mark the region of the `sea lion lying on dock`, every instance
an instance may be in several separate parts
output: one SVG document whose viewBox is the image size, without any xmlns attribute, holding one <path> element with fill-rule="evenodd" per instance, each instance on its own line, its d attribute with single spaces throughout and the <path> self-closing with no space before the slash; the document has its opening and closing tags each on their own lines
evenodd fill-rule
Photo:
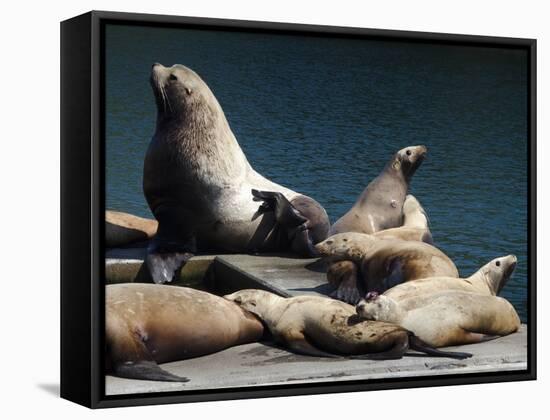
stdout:
<svg viewBox="0 0 550 420">
<path fill-rule="evenodd" d="M 462 359 L 472 356 L 468 353 L 439 351 L 426 345 L 409 331 L 396 325 L 382 322 L 361 321 L 357 315 L 353 306 L 327 297 L 317 296 L 303 296 L 284 298 L 266 291 L 251 289 L 244 289 L 224 297 L 258 316 L 270 331 L 276 342 L 297 353 L 321 357 L 335 357 L 344 355 L 373 360 L 396 359 L 401 358 L 409 348 L 423 352 L 430 355 Z"/>
<path fill-rule="evenodd" d="M 411 331 L 423 341 L 432 347 L 440 347 L 476 343 L 498 336 L 503 336 L 515 332 L 520 328 L 521 322 L 517 313 L 512 305 L 506 300 L 500 297 L 455 290 L 449 290 L 423 294 L 396 301 L 390 297 L 371 292 L 356 306 L 357 314 L 364 319 L 395 323 Z"/>
<path fill-rule="evenodd" d="M 374 291 L 382 292 L 398 284 L 413 280 L 436 276 L 455 277 L 459 276 L 458 270 L 450 258 L 441 251 L 433 246 L 422 242 L 393 239 L 380 239 L 375 236 L 352 232 L 348 232 L 331 236 L 324 241 L 316 245 L 317 251 L 331 262 L 342 261 L 351 261 L 359 266 L 359 279 L 354 282 L 353 275 L 342 276 L 348 280 L 340 282 L 341 296 L 347 299 L 349 303 L 355 304 L 360 293 L 357 282 L 366 291 Z M 349 264 L 342 264 L 341 270 L 351 269 Z M 332 279 L 333 284 L 337 281 Z"/>
<path fill-rule="evenodd" d="M 153 237 L 157 232 L 158 224 L 157 220 L 143 218 L 130 214 L 122 212 L 110 210 L 106 210 L 105 215 L 105 245 L 110 248 L 112 247 L 123 246 L 139 242 L 147 241 Z"/>
<path fill-rule="evenodd" d="M 495 296 L 499 293 L 513 273 L 517 263 L 517 258 L 513 255 L 509 255 L 502 257 L 496 258 L 486 264 L 473 274 L 467 278 L 445 277 L 433 277 L 415 280 L 397 285 L 382 293 L 398 302 L 416 296 L 449 290 L 454 290 Z"/>
<path fill-rule="evenodd" d="M 213 353 L 232 346 L 258 341 L 262 337 L 264 330 L 262 323 L 254 316 L 232 302 L 209 293 L 189 288 L 148 284 L 119 284 L 106 286 L 106 363 L 107 373 L 126 378 L 148 380 L 186 382 L 186 378 L 174 375 L 160 368 L 157 364 L 186 359 Z"/>
</svg>

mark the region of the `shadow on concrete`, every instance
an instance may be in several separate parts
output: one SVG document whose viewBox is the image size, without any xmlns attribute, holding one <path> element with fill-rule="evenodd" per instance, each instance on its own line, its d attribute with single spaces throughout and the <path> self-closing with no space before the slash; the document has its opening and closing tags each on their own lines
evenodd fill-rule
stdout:
<svg viewBox="0 0 550 420">
<path fill-rule="evenodd" d="M 60 395 L 60 385 L 57 383 L 54 384 L 52 383 L 48 384 L 36 384 L 38 385 L 36 386 L 45 392 L 51 394 L 52 396 L 59 397 Z"/>
</svg>

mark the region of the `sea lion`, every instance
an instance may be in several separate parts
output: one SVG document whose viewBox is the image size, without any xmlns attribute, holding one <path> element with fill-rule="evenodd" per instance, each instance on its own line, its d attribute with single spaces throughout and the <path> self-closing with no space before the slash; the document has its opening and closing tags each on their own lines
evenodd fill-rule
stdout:
<svg viewBox="0 0 550 420">
<path fill-rule="evenodd" d="M 407 241 L 396 239 L 380 239 L 370 235 L 352 232 L 348 232 L 334 235 L 316 245 L 317 251 L 331 262 L 346 260 L 359 264 L 360 278 L 359 284 L 364 287 L 366 292 L 374 290 L 382 292 L 400 283 L 423 278 L 439 276 L 452 277 L 459 277 L 458 271 L 452 260 L 441 251 L 433 246 L 423 242 Z M 347 302 L 357 304 L 356 298 L 361 291 L 341 290 L 338 297 L 344 300 L 346 296 L 352 296 Z M 339 289 L 348 288 L 357 288 L 357 281 L 355 286 L 351 280 L 341 284 Z"/>
<path fill-rule="evenodd" d="M 263 324 L 254 316 L 233 303 L 209 293 L 189 288 L 148 284 L 117 284 L 106 286 L 106 321 L 105 325 L 106 343 L 106 361 L 107 373 L 126 378 L 163 381 L 187 381 L 186 378 L 176 376 L 160 368 L 157 363 L 162 363 L 190 358 L 213 353 L 231 346 L 257 341 L 263 336 Z"/>
<path fill-rule="evenodd" d="M 156 234 L 158 223 L 156 220 L 148 219 L 122 212 L 110 210 L 106 210 L 105 215 L 105 243 L 106 247 L 116 247 L 149 240 Z"/>
<path fill-rule="evenodd" d="M 411 194 L 407 195 L 403 205 L 403 226 L 383 230 L 372 233 L 373 236 L 384 239 L 400 239 L 410 241 L 418 241 L 433 244 L 433 238 L 429 228 L 429 222 L 428 217 L 424 209 L 415 197 Z"/>
<path fill-rule="evenodd" d="M 368 320 L 374 320 L 395 323 L 413 332 L 423 341 L 434 347 L 440 347 L 476 343 L 498 336 L 508 335 L 518 330 L 521 323 L 517 313 L 512 305 L 506 300 L 500 297 L 456 290 L 449 290 L 415 296 L 398 302 L 388 296 L 371 293 L 357 305 L 356 309 L 359 316 Z"/>
<path fill-rule="evenodd" d="M 424 159 L 427 152 L 426 146 L 410 146 L 398 151 L 386 165 L 381 173 L 374 180 L 370 182 L 349 211 L 331 226 L 328 236 L 346 232 L 356 232 L 370 234 L 378 231 L 401 226 L 403 219 L 402 209 L 412 177 Z"/>
<path fill-rule="evenodd" d="M 157 106 L 156 129 L 146 154 L 144 166 L 143 187 L 148 204 L 159 223 L 158 231 L 150 246 L 147 263 L 155 282 L 162 283 L 172 280 L 177 269 L 196 251 L 246 252 L 287 251 L 304 256 L 315 255 L 313 245 L 326 238 L 330 224 L 326 212 L 320 204 L 311 198 L 277 184 L 263 177 L 251 167 L 231 130 L 221 106 L 205 82 L 193 70 L 178 64 L 168 68 L 157 63 L 153 65 L 150 79 Z"/>
<path fill-rule="evenodd" d="M 415 197 L 409 194 L 406 197 L 403 207 L 403 215 L 404 217 L 403 226 L 384 230 L 373 233 L 372 235 L 378 238 L 387 239 L 399 239 L 425 242 L 429 244 L 433 244 L 433 239 L 429 227 L 429 221 L 426 212 Z M 359 268 L 354 262 L 342 260 L 332 263 L 328 265 L 327 278 L 328 282 L 336 288 L 329 296 L 347 302 L 354 303 L 358 302 L 361 297 L 360 291 L 356 285 L 359 274 Z"/>
<path fill-rule="evenodd" d="M 409 348 L 432 355 L 459 358 L 471 357 L 469 353 L 440 352 L 426 345 L 409 331 L 393 324 L 372 321 L 362 322 L 357 315 L 353 306 L 330 298 L 319 296 L 302 296 L 283 298 L 267 291 L 246 289 L 224 296 L 229 300 L 233 301 L 246 310 L 252 312 L 262 320 L 271 333 L 275 341 L 297 353 L 321 357 L 334 357 L 340 355 L 351 355 L 367 359 L 380 360 L 401 358 Z"/>
<path fill-rule="evenodd" d="M 499 293 L 513 273 L 517 263 L 517 258 L 513 255 L 510 255 L 502 257 L 496 258 L 486 264 L 473 274 L 467 278 L 445 277 L 433 277 L 415 280 L 400 284 L 385 291 L 384 295 L 389 297 L 398 302 L 416 296 L 448 290 L 455 290 L 495 296 Z"/>
</svg>

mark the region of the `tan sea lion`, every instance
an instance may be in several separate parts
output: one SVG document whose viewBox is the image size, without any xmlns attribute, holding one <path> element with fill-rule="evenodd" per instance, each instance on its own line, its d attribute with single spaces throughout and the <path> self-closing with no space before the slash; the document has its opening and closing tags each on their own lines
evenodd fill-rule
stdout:
<svg viewBox="0 0 550 420">
<path fill-rule="evenodd" d="M 137 283 L 135 284 L 119 284 L 106 286 L 106 361 L 107 373 L 126 378 L 163 381 L 187 381 L 187 379 L 173 375 L 159 367 L 157 363 L 162 363 L 190 358 L 213 353 L 231 346 L 257 341 L 263 336 L 263 325 L 255 316 L 245 311 L 237 305 L 222 298 L 203 291 L 181 287 Z"/>
<path fill-rule="evenodd" d="M 404 217 L 403 226 L 384 230 L 373 233 L 372 235 L 378 238 L 387 239 L 397 239 L 426 242 L 432 245 L 433 241 L 429 227 L 429 223 L 427 215 L 423 208 L 415 197 L 409 194 L 406 197 L 403 207 L 403 215 Z M 357 303 L 361 297 L 360 290 L 356 287 L 359 274 L 359 267 L 353 261 L 338 261 L 328 265 L 327 278 L 328 282 L 336 288 L 332 294 L 330 296 L 346 302 Z"/>
<path fill-rule="evenodd" d="M 415 333 L 421 340 L 434 347 L 440 347 L 476 343 L 497 336 L 503 336 L 515 332 L 519 329 L 521 322 L 513 306 L 506 300 L 500 297 L 455 290 L 449 290 L 415 296 L 398 302 L 387 296 L 371 293 L 357 305 L 356 309 L 359 316 L 366 319 L 395 323 Z"/>
<path fill-rule="evenodd" d="M 513 255 L 509 255 L 502 257 L 496 258 L 486 264 L 473 274 L 467 278 L 445 277 L 433 277 L 415 280 L 400 284 L 393 287 L 384 292 L 384 295 L 389 297 L 398 302 L 416 296 L 448 290 L 455 290 L 475 293 L 487 295 L 497 295 L 504 286 L 513 273 L 517 263 L 517 258 Z"/>
<path fill-rule="evenodd" d="M 412 177 L 422 162 L 427 152 L 426 146 L 410 146 L 398 151 L 386 165 L 381 173 L 366 187 L 350 210 L 331 226 L 328 236 L 346 232 L 356 232 L 370 234 L 382 230 L 398 227 L 402 225 L 403 219 L 402 209 Z"/>
<path fill-rule="evenodd" d="M 406 241 L 395 239 L 379 239 L 371 235 L 351 232 L 334 235 L 316 245 L 317 251 L 332 262 L 344 260 L 352 261 L 358 265 L 360 270 L 360 283 L 367 292 L 374 290 L 382 292 L 400 283 L 423 278 L 439 276 L 452 277 L 459 277 L 458 270 L 452 261 L 443 252 L 431 245 L 422 242 Z M 359 291 L 347 291 L 341 290 L 341 296 L 350 296 L 357 297 Z M 349 281 L 341 284 L 339 288 L 354 288 L 353 282 Z M 350 299 L 350 303 L 358 303 Z"/>
<path fill-rule="evenodd" d="M 288 251 L 303 256 L 313 256 L 315 252 L 313 245 L 326 238 L 329 227 L 329 219 L 323 207 L 313 199 L 268 180 L 254 170 L 241 149 L 216 98 L 205 82 L 192 70 L 179 64 L 167 68 L 158 63 L 153 65 L 150 82 L 156 99 L 157 109 L 156 129 L 146 155 L 144 164 L 143 187 L 148 204 L 159 223 L 158 231 L 149 249 L 147 265 L 155 282 L 160 283 L 171 281 L 176 271 L 195 251 L 214 252 L 251 252 Z"/>
<path fill-rule="evenodd" d="M 407 195 L 403 205 L 403 224 L 402 226 L 375 232 L 372 235 L 378 238 L 387 239 L 400 239 L 404 240 L 425 242 L 429 244 L 433 244 L 433 238 L 429 228 L 429 222 L 428 217 L 424 209 L 413 195 Z"/>
<path fill-rule="evenodd" d="M 352 355 L 367 359 L 379 360 L 401 358 L 409 348 L 432 355 L 459 358 L 471 357 L 469 353 L 440 352 L 426 345 L 407 330 L 392 324 L 380 322 L 362 322 L 357 315 L 353 306 L 330 298 L 319 296 L 302 296 L 283 298 L 267 291 L 248 289 L 224 296 L 229 300 L 233 301 L 244 309 L 253 313 L 259 317 L 270 331 L 275 341 L 297 353 L 321 357 L 334 357 L 338 355 Z"/>
<path fill-rule="evenodd" d="M 105 245 L 108 247 L 116 247 L 149 240 L 156 234 L 158 223 L 156 220 L 143 218 L 127 213 L 110 210 L 106 210 L 105 215 L 105 222 L 106 226 L 105 237 Z"/>
</svg>

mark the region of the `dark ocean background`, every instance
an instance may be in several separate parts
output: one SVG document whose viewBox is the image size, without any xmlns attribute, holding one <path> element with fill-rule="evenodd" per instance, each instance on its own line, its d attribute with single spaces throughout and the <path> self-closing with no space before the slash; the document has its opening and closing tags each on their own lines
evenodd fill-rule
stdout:
<svg viewBox="0 0 550 420">
<path fill-rule="evenodd" d="M 206 81 L 218 99 L 241 146 L 255 170 L 272 180 L 313 197 L 321 203 L 333 222 L 347 211 L 367 184 L 377 175 L 394 152 L 409 145 L 426 144 L 429 150 L 428 156 L 414 177 L 411 190 L 429 214 L 432 232 L 437 245 L 453 259 L 464 278 L 493 258 L 512 253 L 518 256 L 519 262 L 514 276 L 502 292 L 526 322 L 527 253 L 527 61 L 525 51 L 504 49 L 263 34 L 117 26 L 106 27 L 106 207 L 151 218 L 141 187 L 144 155 L 154 130 L 156 111 L 148 80 L 152 63 L 159 62 L 168 66 L 178 62 L 192 68 Z"/>
</svg>

